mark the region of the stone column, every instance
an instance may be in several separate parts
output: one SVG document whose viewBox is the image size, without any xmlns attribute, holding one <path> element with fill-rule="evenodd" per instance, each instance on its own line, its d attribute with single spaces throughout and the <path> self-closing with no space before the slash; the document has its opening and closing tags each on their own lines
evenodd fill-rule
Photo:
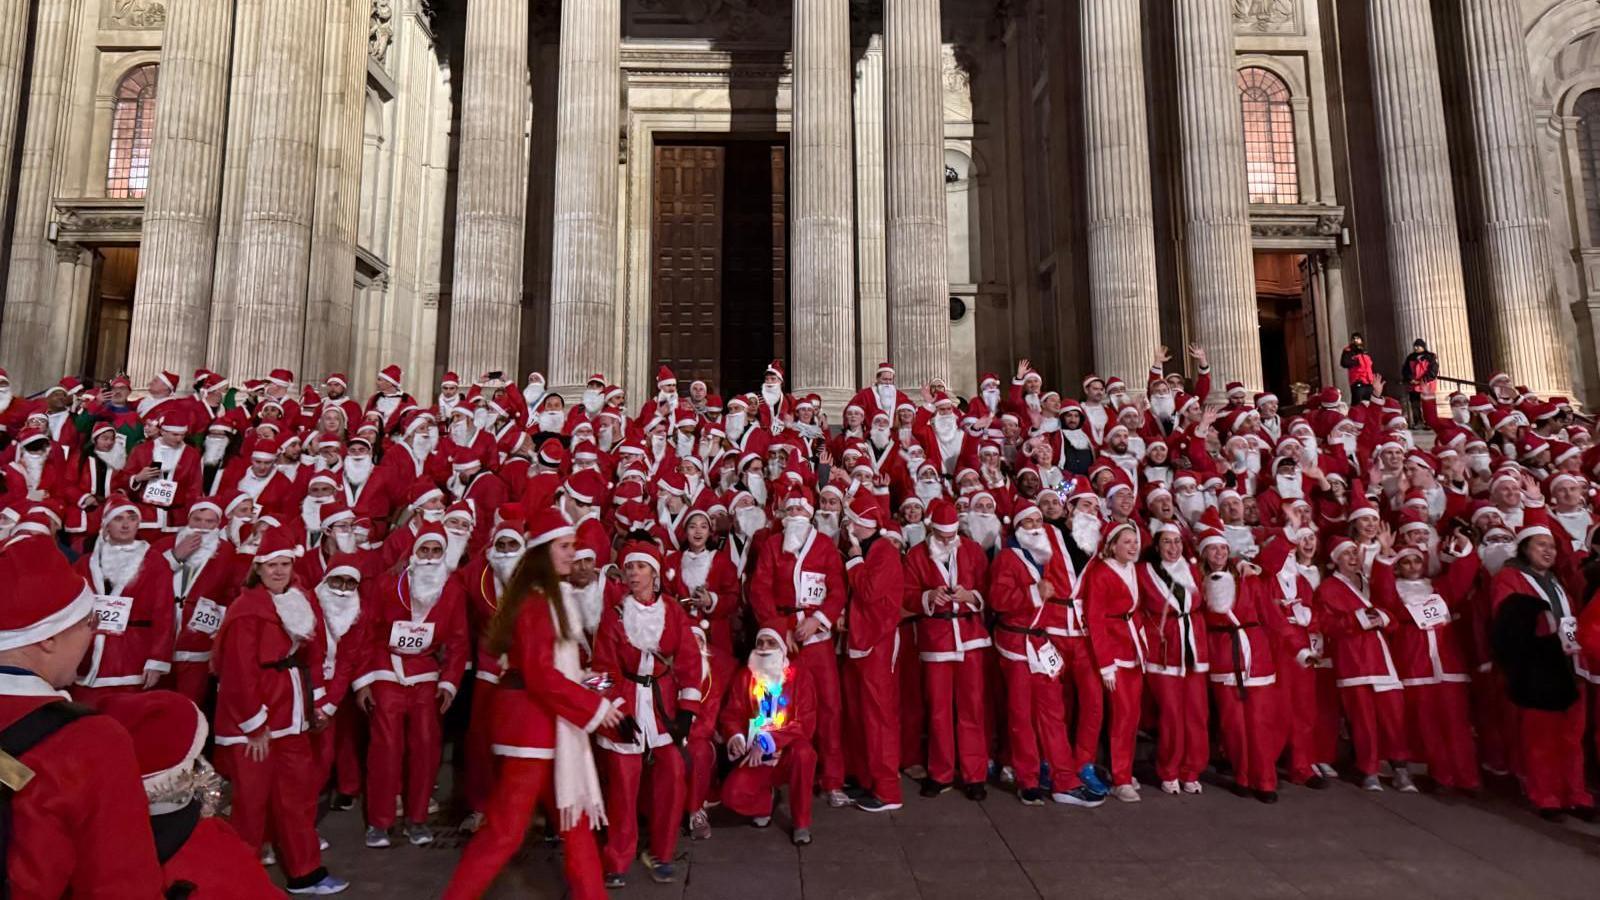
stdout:
<svg viewBox="0 0 1600 900">
<path fill-rule="evenodd" d="M 1232 10 L 1227 0 L 1175 0 L 1175 15 L 1184 195 L 1184 245 L 1188 270 L 1189 316 L 1196 342 L 1205 348 L 1220 382 L 1239 380 L 1252 390 L 1260 390 L 1263 377 L 1252 251 L 1242 114 L 1236 82 Z"/>
<path fill-rule="evenodd" d="M 598 371 L 618 380 L 616 347 L 618 158 L 621 125 L 620 44 L 621 18 L 619 0 L 565 0 L 561 10 L 555 180 L 552 245 L 550 386 L 570 396 L 580 393 L 589 375 Z M 505 336 L 508 365 L 517 361 L 516 329 Z M 526 196 L 520 189 L 513 198 L 520 212 Z M 520 291 L 520 276 L 510 282 Z M 514 246 L 521 248 L 519 233 Z"/>
<path fill-rule="evenodd" d="M 467 4 L 453 290 L 451 298 L 449 360 L 452 369 L 470 380 L 495 369 L 511 371 L 517 366 L 520 334 L 527 165 L 525 129 L 528 105 L 528 3 L 524 0 L 472 0 Z M 563 54 L 570 39 L 575 55 L 599 55 L 611 60 L 611 92 L 602 98 L 616 120 L 616 62 L 620 31 L 616 0 L 565 0 Z M 568 35 L 565 20 L 579 17 L 610 22 L 610 29 Z M 615 132 L 613 127 L 608 147 L 598 155 L 612 166 L 611 221 L 615 221 Z M 613 49 L 608 54 L 588 45 L 601 43 L 603 33 Z M 598 94 L 586 94 L 580 104 L 587 105 L 603 100 Z M 595 168 L 586 168 L 579 180 L 603 174 Z M 589 72 L 574 70 L 571 77 L 582 81 Z M 565 96 L 567 69 L 563 69 L 561 89 Z M 596 148 L 589 145 L 582 152 L 594 155 Z"/>
<path fill-rule="evenodd" d="M 325 40 L 319 156 L 311 256 L 303 363 L 308 379 L 336 371 L 348 373 L 354 339 L 353 329 L 357 232 L 360 203 L 371 0 L 327 0 L 329 17 Z"/>
<path fill-rule="evenodd" d="M 1574 388 L 1562 335 L 1562 320 L 1546 270 L 1548 221 L 1531 108 L 1527 50 L 1522 34 L 1520 8 L 1514 0 L 1461 0 L 1460 7 L 1478 173 L 1478 189 L 1484 218 L 1480 235 L 1492 318 L 1493 365 L 1540 395 L 1572 395 Z"/>
<path fill-rule="evenodd" d="M 796 5 L 793 17 L 791 167 L 791 390 L 817 391 L 829 412 L 836 415 L 855 388 L 855 320 L 853 259 L 852 118 L 849 0 L 804 0 Z"/>
<path fill-rule="evenodd" d="M 47 238 L 64 87 L 64 72 L 69 62 L 77 3 L 72 0 L 42 0 L 37 8 L 28 114 L 24 129 L 10 249 L 10 265 L 4 292 L 3 322 L 0 326 L 0 358 L 19 394 L 40 389 L 63 373 L 47 370 L 50 322 L 49 284 L 56 258 Z"/>
<path fill-rule="evenodd" d="M 867 384 L 873 382 L 878 364 L 888 358 L 885 207 L 885 105 L 884 48 L 882 36 L 873 34 L 858 64 L 855 97 L 855 155 L 857 258 L 859 302 L 858 317 L 859 340 L 858 383 Z"/>
<path fill-rule="evenodd" d="M 239 288 L 237 279 L 239 242 L 245 187 L 249 171 L 249 139 L 255 102 L 255 75 L 259 52 L 258 41 L 253 39 L 235 41 L 233 48 L 222 181 L 211 298 L 207 366 L 219 372 L 229 373 L 233 334 L 233 319 Z M 255 35 L 259 30 L 263 0 L 236 0 L 235 32 L 242 35 Z"/>
<path fill-rule="evenodd" d="M 163 370 L 172 371 L 185 380 L 206 363 L 211 293 L 221 190 L 221 168 L 225 142 L 233 4 L 214 0 L 177 0 L 169 5 L 163 37 L 159 89 L 150 156 L 151 168 L 145 208 L 127 368 L 134 384 L 143 385 Z"/>
<path fill-rule="evenodd" d="M 1388 238 L 1397 361 L 1409 352 L 1413 339 L 1424 338 L 1439 358 L 1441 374 L 1471 378 L 1473 368 L 1438 64 L 1429 0 L 1368 0 L 1374 103 Z"/>
<path fill-rule="evenodd" d="M 886 0 L 884 9 L 886 92 L 887 201 L 888 323 L 890 356 L 907 385 L 921 385 L 936 377 L 950 379 L 950 334 L 944 146 L 943 65 L 940 0 Z"/>
<path fill-rule="evenodd" d="M 0 19 L 0 209 L 6 208 L 11 188 L 11 163 L 14 155 L 17 121 L 23 75 L 23 66 L 31 3 L 14 4 L 13 13 Z"/>
<path fill-rule="evenodd" d="M 1150 177 L 1141 33 L 1141 0 L 1081 0 L 1089 278 L 1095 360 L 1099 376 L 1126 378 L 1131 390 L 1141 392 L 1152 353 L 1161 341 L 1154 250 L 1153 204 Z"/>
<path fill-rule="evenodd" d="M 258 67 L 238 252 L 238 301 L 233 320 L 230 370 L 236 379 L 261 375 L 280 365 L 301 373 L 317 154 L 322 43 L 306 37 L 320 34 L 325 24 L 325 0 L 276 0 L 261 7 L 260 18 Z"/>
</svg>

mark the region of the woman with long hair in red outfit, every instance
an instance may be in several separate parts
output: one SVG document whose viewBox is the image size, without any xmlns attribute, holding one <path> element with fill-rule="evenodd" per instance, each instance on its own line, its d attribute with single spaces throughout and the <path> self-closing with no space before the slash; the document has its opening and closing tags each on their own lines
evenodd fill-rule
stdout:
<svg viewBox="0 0 1600 900">
<path fill-rule="evenodd" d="M 613 703 L 583 685 L 581 618 L 564 603 L 560 582 L 571 570 L 576 551 L 575 531 L 555 509 L 535 513 L 529 532 L 526 553 L 513 574 L 487 630 L 490 651 L 504 654 L 505 668 L 495 700 L 492 742 L 500 762 L 484 825 L 467 846 L 444 897 L 478 898 L 490 887 L 500 870 L 521 846 L 537 805 L 558 821 L 564 845 L 564 871 L 574 900 L 600 900 L 605 897 L 599 852 L 593 831 L 605 823 L 604 802 L 588 737 L 598 727 L 617 725 L 624 717 Z"/>
</svg>

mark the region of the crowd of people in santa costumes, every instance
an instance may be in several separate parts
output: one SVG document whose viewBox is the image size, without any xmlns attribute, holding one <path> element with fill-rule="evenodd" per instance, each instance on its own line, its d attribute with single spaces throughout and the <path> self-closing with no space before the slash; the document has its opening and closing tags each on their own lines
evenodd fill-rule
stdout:
<svg viewBox="0 0 1600 900">
<path fill-rule="evenodd" d="M 1140 802 L 1140 734 L 1150 734 L 1155 787 L 1181 801 L 1209 781 L 1270 804 L 1284 782 L 1319 790 L 1342 774 L 1364 789 L 1479 791 L 1486 775 L 1510 777 L 1541 816 L 1594 818 L 1585 765 L 1600 748 L 1600 558 L 1593 557 L 1600 464 L 1593 423 L 1563 398 L 1535 396 L 1498 373 L 1480 395 L 1426 396 L 1415 431 L 1379 376 L 1356 402 L 1324 387 L 1296 408 L 1232 381 L 1215 393 L 1204 350 L 1190 347 L 1191 382 L 1159 348 L 1139 390 L 1091 373 L 1065 398 L 1023 359 L 1010 379 L 982 374 L 976 396 L 957 399 L 941 381 L 904 389 L 887 362 L 832 422 L 818 396 L 790 390 L 777 360 L 750 393 L 724 396 L 661 367 L 654 395 L 637 404 L 597 372 L 570 403 L 533 375 L 445 376 L 432 406 L 415 400 L 399 367 L 385 366 L 369 399 L 352 398 L 343 373 L 302 384 L 286 369 L 240 384 L 211 371 L 159 375 L 136 400 L 125 378 L 95 388 L 67 378 L 38 398 L 15 396 L 0 370 L 0 573 L 17 595 L 0 610 L 0 726 L 0 749 L 34 777 L 23 785 L 1 764 L 13 809 L 9 876 L 45 897 L 110 881 L 212 891 L 185 840 L 230 866 L 278 865 L 291 892 L 333 894 L 349 886 L 322 867 L 319 813 L 362 815 L 367 848 L 428 844 L 441 813 L 473 833 L 448 895 L 480 896 L 541 814 L 564 839 L 567 881 L 584 898 L 624 884 L 635 858 L 654 881 L 672 881 L 681 846 L 745 818 L 760 828 L 785 815 L 794 844 L 813 841 L 813 800 L 874 813 L 900 808 L 905 776 L 928 799 L 955 789 L 977 801 L 999 785 L 1028 805 Z M 449 745 L 456 803 L 434 794 Z M 228 823 L 209 819 L 225 779 Z M 95 747 L 91 767 L 70 746 Z"/>
</svg>

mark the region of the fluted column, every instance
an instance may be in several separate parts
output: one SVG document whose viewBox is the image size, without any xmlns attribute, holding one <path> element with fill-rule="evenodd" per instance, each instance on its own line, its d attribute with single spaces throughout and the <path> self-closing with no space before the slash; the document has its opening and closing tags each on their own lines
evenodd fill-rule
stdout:
<svg viewBox="0 0 1600 900">
<path fill-rule="evenodd" d="M 1175 0 L 1175 16 L 1184 196 L 1184 245 L 1188 270 L 1189 317 L 1197 343 L 1205 347 L 1221 381 L 1239 380 L 1252 390 L 1260 390 L 1263 378 L 1251 237 L 1242 115 L 1236 83 L 1232 7 L 1230 0 Z"/>
<path fill-rule="evenodd" d="M 944 150 L 943 59 L 939 0 L 885 0 L 885 75 L 889 102 L 886 107 L 889 354 L 908 385 L 922 385 L 935 377 L 950 378 L 950 338 Z"/>
<path fill-rule="evenodd" d="M 815 390 L 824 400 L 825 408 L 836 414 L 851 394 L 855 381 L 855 319 L 852 260 L 853 225 L 851 64 L 849 30 L 849 0 L 805 0 L 796 4 L 793 15 L 791 169 L 791 349 L 793 390 Z"/>
<path fill-rule="evenodd" d="M 256 92 L 238 255 L 238 304 L 234 318 L 230 371 L 237 377 L 261 375 L 280 365 L 300 373 L 305 321 L 317 155 L 322 43 L 306 37 L 320 34 L 325 24 L 323 0 L 276 0 L 261 7 Z"/>
<path fill-rule="evenodd" d="M 185 379 L 206 363 L 211 292 L 221 189 L 221 172 L 227 120 L 227 100 L 233 17 L 232 4 L 213 0 L 176 0 L 169 4 L 163 39 L 159 89 L 150 156 L 150 177 L 146 201 L 127 368 L 135 384 L 144 384 L 163 370 L 175 372 Z"/>
<path fill-rule="evenodd" d="M 47 370 L 50 325 L 52 317 L 49 289 L 56 256 L 47 239 L 65 72 L 70 56 L 75 15 L 80 7 L 76 0 L 43 0 L 37 6 L 28 113 L 24 129 L 7 279 L 3 320 L 0 324 L 0 357 L 19 393 L 40 389 L 63 373 Z"/>
<path fill-rule="evenodd" d="M 371 0 L 327 0 L 329 25 L 325 33 L 324 70 L 317 183 L 308 288 L 307 330 L 304 339 L 303 365 L 311 377 L 337 371 L 348 372 L 352 354 L 357 232 L 360 202 Z"/>
<path fill-rule="evenodd" d="M 1548 231 L 1548 213 L 1541 183 L 1531 107 L 1527 50 L 1522 34 L 1519 4 L 1512 0 L 1460 0 L 1473 129 L 1483 221 L 1480 233 L 1493 327 L 1493 365 L 1537 393 L 1571 395 L 1574 389 L 1566 349 L 1560 336 L 1563 319 L 1551 292 L 1545 248 Z"/>
<path fill-rule="evenodd" d="M 454 273 L 450 315 L 450 361 L 452 369 L 470 379 L 496 369 L 511 371 L 517 366 L 520 331 L 527 170 L 524 131 L 528 101 L 528 0 L 470 0 L 467 11 Z M 599 54 L 597 48 L 584 46 L 599 39 L 599 32 L 568 36 L 565 18 L 608 18 L 611 22 L 610 43 L 615 47 L 620 39 L 620 22 L 615 18 L 616 0 L 565 0 L 562 53 L 565 61 L 568 41 L 576 41 L 575 54 Z M 615 220 L 615 127 L 611 128 L 609 151 L 598 154 L 609 163 L 613 183 L 609 221 Z M 612 91 L 604 97 L 616 122 L 616 49 L 610 53 Z M 592 167 L 575 177 L 583 181 L 603 174 Z M 565 97 L 567 88 L 565 68 L 560 89 Z M 590 73 L 574 71 L 573 77 L 582 81 Z M 589 93 L 584 102 L 592 103 L 600 98 Z M 612 8 L 610 17 L 600 8 Z M 597 153 L 591 145 L 584 152 Z"/>
<path fill-rule="evenodd" d="M 1150 177 L 1142 49 L 1140 0 L 1082 0 L 1083 82 L 1090 296 L 1096 366 L 1101 377 L 1121 376 L 1131 385 L 1142 385 L 1151 352 L 1161 343 L 1154 251 L 1153 203 Z"/>
<path fill-rule="evenodd" d="M 1471 377 L 1472 360 L 1438 64 L 1429 0 L 1368 0 L 1374 96 L 1386 216 L 1397 360 L 1408 353 L 1413 339 L 1424 338 L 1439 358 L 1441 373 L 1457 377 Z"/>
<path fill-rule="evenodd" d="M 616 229 L 620 124 L 620 0 L 564 0 L 561 12 L 555 189 L 553 207 L 550 386 L 570 395 L 579 392 L 590 374 L 600 371 L 617 380 L 615 351 L 617 286 Z M 509 362 L 516 362 L 516 333 L 509 335 Z"/>
<path fill-rule="evenodd" d="M 27 36 L 31 3 L 14 3 L 10 14 L 0 18 L 0 209 L 5 209 L 11 190 L 11 164 L 14 152 Z"/>
<path fill-rule="evenodd" d="M 883 38 L 874 33 L 857 65 L 857 82 L 855 92 L 855 152 L 857 260 L 859 300 L 858 318 L 859 337 L 858 384 L 872 383 L 879 363 L 888 358 L 887 315 L 887 276 L 885 206 L 885 64 Z"/>
<path fill-rule="evenodd" d="M 258 41 L 252 38 L 234 42 L 228 106 L 228 117 L 209 321 L 208 366 L 218 372 L 229 372 L 233 337 L 233 320 L 239 289 L 237 277 L 239 244 L 245 189 L 249 171 L 249 139 L 255 104 L 255 74 L 260 53 Z M 259 30 L 262 7 L 267 0 L 238 0 L 235 4 L 235 32 L 241 35 L 255 35 Z"/>
</svg>

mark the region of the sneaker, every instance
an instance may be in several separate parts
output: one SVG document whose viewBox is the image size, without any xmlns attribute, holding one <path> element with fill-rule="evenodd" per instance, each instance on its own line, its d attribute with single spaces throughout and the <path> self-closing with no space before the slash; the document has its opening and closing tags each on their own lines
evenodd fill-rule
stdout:
<svg viewBox="0 0 1600 900">
<path fill-rule="evenodd" d="M 963 787 L 962 792 L 967 799 L 974 802 L 981 802 L 986 799 L 987 793 L 986 787 L 983 783 L 967 784 Z"/>
<path fill-rule="evenodd" d="M 1130 776 L 1129 784 L 1137 791 L 1142 791 L 1143 784 L 1135 777 Z"/>
<path fill-rule="evenodd" d="M 318 838 L 319 846 L 319 851 L 325 851 L 329 849 L 331 845 L 326 838 L 321 836 L 319 832 Z"/>
<path fill-rule="evenodd" d="M 1181 784 L 1181 789 L 1183 793 L 1188 794 L 1197 795 L 1202 793 L 1202 786 L 1200 782 L 1196 781 L 1183 781 Z"/>
<path fill-rule="evenodd" d="M 856 802 L 870 795 L 870 791 L 860 785 L 847 782 L 843 789 L 844 792 L 851 802 Z"/>
<path fill-rule="evenodd" d="M 869 794 L 855 803 L 857 809 L 871 813 L 887 812 L 902 809 L 902 804 L 898 802 L 890 803 Z"/>
<path fill-rule="evenodd" d="M 1176 780 L 1162 780 L 1160 783 L 1160 788 L 1162 792 L 1171 795 L 1177 795 L 1181 792 L 1180 782 Z"/>
<path fill-rule="evenodd" d="M 440 803 L 435 799 L 430 797 L 427 806 L 427 812 L 429 816 L 436 815 L 440 810 Z"/>
<path fill-rule="evenodd" d="M 1313 765 L 1313 769 L 1325 778 L 1331 780 L 1336 780 L 1339 774 L 1332 764 L 1326 763 L 1317 763 Z"/>
<path fill-rule="evenodd" d="M 841 808 L 849 806 L 852 804 L 851 798 L 842 790 L 838 789 L 834 789 L 825 792 L 827 802 L 830 808 Z"/>
<path fill-rule="evenodd" d="M 330 800 L 329 807 L 330 811 L 347 811 L 354 808 L 356 799 L 355 796 L 336 792 Z"/>
<path fill-rule="evenodd" d="M 1278 793 L 1275 791 L 1261 790 L 1259 789 L 1252 792 L 1254 796 L 1259 802 L 1266 804 L 1275 804 L 1278 800 Z"/>
<path fill-rule="evenodd" d="M 1418 793 L 1418 789 L 1407 768 L 1403 767 L 1396 767 L 1394 773 L 1392 781 L 1396 789 L 1403 793 Z"/>
<path fill-rule="evenodd" d="M 1111 796 L 1125 803 L 1133 803 L 1141 801 L 1141 797 L 1137 789 L 1130 784 L 1122 784 L 1114 787 L 1111 792 Z"/>
<path fill-rule="evenodd" d="M 604 875 L 604 887 L 608 889 L 621 889 L 626 887 L 626 876 L 622 873 L 608 873 Z"/>
<path fill-rule="evenodd" d="M 434 841 L 434 836 L 431 830 L 426 824 L 416 823 L 406 825 L 406 832 L 409 843 L 414 846 L 424 846 L 430 844 Z"/>
<path fill-rule="evenodd" d="M 797 846 L 805 846 L 810 845 L 812 841 L 811 830 L 808 828 L 796 828 L 792 837 L 793 844 Z"/>
<path fill-rule="evenodd" d="M 949 783 L 938 782 L 930 777 L 924 779 L 919 792 L 921 797 L 928 798 L 935 798 L 951 790 L 953 786 Z"/>
<path fill-rule="evenodd" d="M 771 823 L 771 816 L 762 816 L 752 818 L 752 823 L 755 828 L 762 829 L 769 827 Z"/>
<path fill-rule="evenodd" d="M 1363 790 L 1374 792 L 1381 792 L 1383 789 L 1378 776 L 1375 774 L 1370 774 L 1363 777 L 1361 785 Z"/>
<path fill-rule="evenodd" d="M 1040 806 L 1044 805 L 1045 799 L 1045 792 L 1039 787 L 1022 788 L 1018 794 L 1019 799 L 1022 804 L 1028 806 Z"/>
<path fill-rule="evenodd" d="M 1310 789 L 1317 790 L 1322 790 L 1327 788 L 1328 784 L 1327 779 L 1319 774 L 1314 774 L 1305 780 L 1303 786 Z"/>
<path fill-rule="evenodd" d="M 920 782 L 924 780 L 928 777 L 927 769 L 923 766 L 914 764 L 906 767 L 900 771 L 902 774 L 913 781 Z"/>
<path fill-rule="evenodd" d="M 1104 795 L 1095 794 L 1085 786 L 1081 785 L 1065 793 L 1056 792 L 1051 794 L 1051 798 L 1055 803 L 1086 808 L 1095 808 L 1101 806 L 1105 801 Z"/>
<path fill-rule="evenodd" d="M 331 875 L 325 875 L 321 880 L 309 885 L 298 887 L 291 887 L 287 889 L 290 894 L 319 895 L 331 895 L 341 893 L 348 889 L 350 885 L 348 881 Z"/>
<path fill-rule="evenodd" d="M 1003 786 L 1009 787 L 1016 783 L 1016 776 L 1014 768 L 1008 765 L 1000 768 L 998 774 L 998 783 Z"/>
<path fill-rule="evenodd" d="M 374 849 L 387 848 L 391 846 L 391 841 L 386 829 L 370 826 L 365 831 L 365 846 Z"/>
<path fill-rule="evenodd" d="M 689 818 L 689 832 L 692 840 L 706 840 L 710 838 L 712 831 L 707 812 L 703 808 L 691 814 Z"/>
<path fill-rule="evenodd" d="M 461 832 L 470 834 L 474 833 L 482 827 L 486 820 L 485 814 L 481 812 L 473 812 L 466 816 L 458 828 Z"/>
<path fill-rule="evenodd" d="M 1110 788 L 1099 776 L 1093 763 L 1087 763 L 1078 771 L 1079 778 L 1083 785 L 1088 788 L 1090 792 L 1104 797 L 1110 793 Z"/>
<path fill-rule="evenodd" d="M 669 863 L 658 861 L 647 852 L 640 854 L 640 860 L 653 881 L 659 884 L 668 884 L 673 882 L 675 874 L 675 868 Z"/>
<path fill-rule="evenodd" d="M 264 867 L 269 867 L 276 864 L 276 858 L 274 849 L 272 845 L 268 845 L 261 851 L 261 862 Z"/>
</svg>

